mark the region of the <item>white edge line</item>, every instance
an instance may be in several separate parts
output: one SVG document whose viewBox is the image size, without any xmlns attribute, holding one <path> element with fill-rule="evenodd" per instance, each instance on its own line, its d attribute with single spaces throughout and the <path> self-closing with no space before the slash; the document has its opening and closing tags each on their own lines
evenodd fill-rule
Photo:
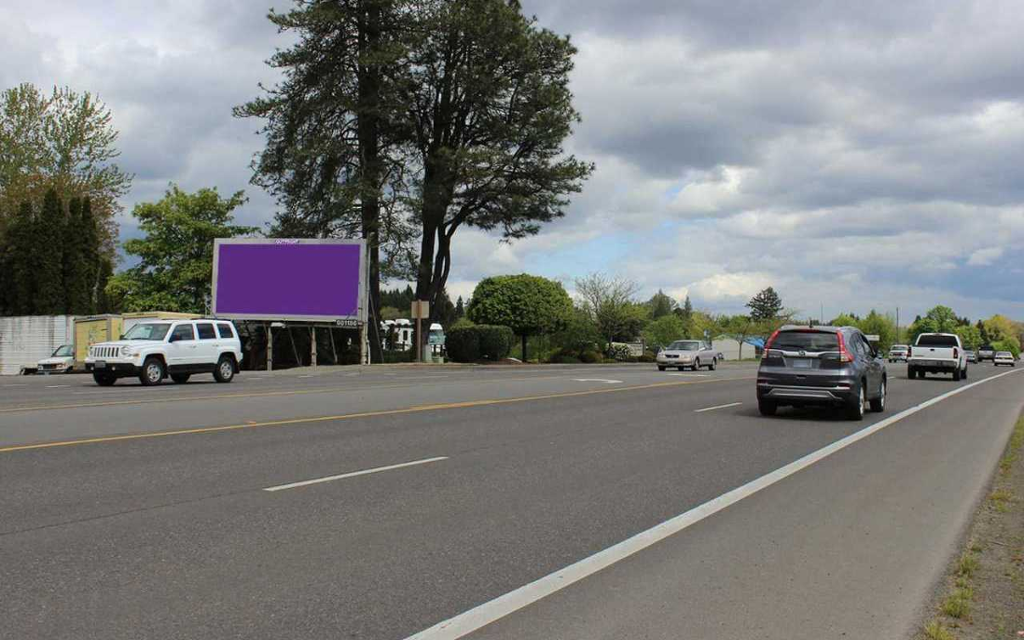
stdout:
<svg viewBox="0 0 1024 640">
<path fill-rule="evenodd" d="M 695 409 L 695 413 L 700 413 L 739 406 L 743 404 L 743 402 L 736 402 L 734 403 L 727 404 L 696 410 Z"/>
<path fill-rule="evenodd" d="M 378 473 L 391 470 L 420 465 L 447 460 L 449 457 L 436 457 L 431 458 L 353 472 L 287 484 L 264 488 L 263 490 L 269 492 L 274 492 L 344 479 L 360 476 Z"/>
<path fill-rule="evenodd" d="M 975 387 L 1017 372 L 1011 371 L 963 386 L 910 408 L 846 437 L 688 511 L 562 569 L 413 635 L 405 640 L 456 640 L 559 591 L 647 548 L 790 476 L 891 425 L 953 396 Z"/>
</svg>

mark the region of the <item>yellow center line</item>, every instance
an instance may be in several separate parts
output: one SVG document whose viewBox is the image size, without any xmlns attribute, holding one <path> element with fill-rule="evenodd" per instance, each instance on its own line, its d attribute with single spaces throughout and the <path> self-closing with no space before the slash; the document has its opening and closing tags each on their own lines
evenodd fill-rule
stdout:
<svg viewBox="0 0 1024 640">
<path fill-rule="evenodd" d="M 13 446 L 0 448 L 1 453 L 99 443 L 156 438 L 181 435 L 211 433 L 235 430 L 285 426 L 408 414 L 423 412 L 499 405 L 553 399 L 576 397 L 632 391 L 750 380 L 757 376 L 657 383 L 650 384 L 536 395 L 499 399 L 490 399 L 409 407 L 405 408 L 326 416 L 301 418 L 210 427 L 202 427 L 143 433 Z"/>
</svg>

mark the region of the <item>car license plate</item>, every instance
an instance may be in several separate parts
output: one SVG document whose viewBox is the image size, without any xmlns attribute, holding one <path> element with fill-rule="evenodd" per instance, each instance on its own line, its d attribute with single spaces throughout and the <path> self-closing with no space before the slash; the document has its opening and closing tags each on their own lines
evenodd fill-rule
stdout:
<svg viewBox="0 0 1024 640">
<path fill-rule="evenodd" d="M 94 364 L 94 368 L 98 369 L 102 369 L 106 368 L 107 364 L 105 361 L 96 361 Z"/>
<path fill-rule="evenodd" d="M 811 369 L 811 359 L 794 359 L 792 363 L 793 368 L 802 368 Z"/>
</svg>

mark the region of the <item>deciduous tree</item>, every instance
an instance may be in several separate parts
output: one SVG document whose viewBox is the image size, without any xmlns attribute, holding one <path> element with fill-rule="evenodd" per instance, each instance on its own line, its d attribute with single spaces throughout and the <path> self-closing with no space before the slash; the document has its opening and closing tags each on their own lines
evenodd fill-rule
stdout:
<svg viewBox="0 0 1024 640">
<path fill-rule="evenodd" d="M 474 289 L 473 301 L 466 314 L 473 323 L 508 326 L 521 340 L 523 362 L 527 360 L 527 337 L 535 335 L 555 333 L 564 328 L 570 320 L 573 312 L 572 301 L 560 283 L 542 277 L 525 274 L 485 278 Z"/>
<path fill-rule="evenodd" d="M 211 284 L 214 239 L 248 235 L 256 232 L 255 228 L 233 225 L 233 211 L 245 202 L 244 193 L 238 192 L 227 198 L 222 198 L 215 189 L 201 189 L 194 193 L 187 193 L 172 184 L 164 198 L 155 203 L 139 203 L 131 214 L 138 220 L 140 230 L 146 234 L 144 238 L 130 240 L 124 244 L 125 253 L 139 258 L 138 265 L 114 276 L 105 288 L 106 294 L 117 301 L 123 311 L 161 310 L 204 314 L 208 310 Z"/>
</svg>

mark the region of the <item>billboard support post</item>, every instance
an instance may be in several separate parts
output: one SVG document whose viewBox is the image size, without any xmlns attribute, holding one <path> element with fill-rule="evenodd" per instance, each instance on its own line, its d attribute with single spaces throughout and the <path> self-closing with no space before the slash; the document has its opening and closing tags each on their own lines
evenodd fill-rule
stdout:
<svg viewBox="0 0 1024 640">
<path fill-rule="evenodd" d="M 267 338 L 267 370 L 272 372 L 273 368 L 273 330 L 270 324 L 265 325 L 265 330 Z"/>
<path fill-rule="evenodd" d="M 314 325 L 311 329 L 311 366 L 316 369 L 317 366 L 317 343 L 316 328 Z"/>
<path fill-rule="evenodd" d="M 363 323 L 360 328 L 360 364 L 368 364 L 367 359 L 368 352 L 367 350 L 368 342 L 367 323 Z M 335 355 L 336 360 L 337 362 L 337 357 Z"/>
</svg>

